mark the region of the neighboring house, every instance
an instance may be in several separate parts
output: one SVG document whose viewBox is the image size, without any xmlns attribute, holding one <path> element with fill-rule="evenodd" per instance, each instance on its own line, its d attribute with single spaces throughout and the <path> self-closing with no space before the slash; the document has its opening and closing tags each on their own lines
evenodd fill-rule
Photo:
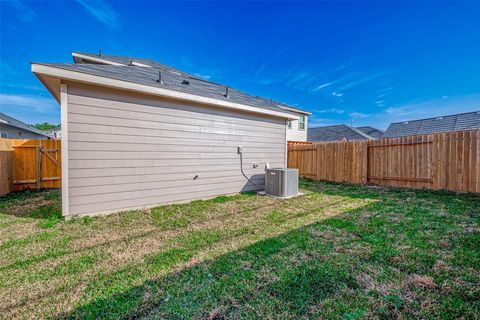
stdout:
<svg viewBox="0 0 480 320">
<path fill-rule="evenodd" d="M 298 120 L 291 120 L 287 122 L 287 141 L 299 142 L 303 142 L 307 141 L 308 123 L 308 117 L 311 113 L 298 109 L 287 106 L 283 104 L 276 103 L 276 105 L 280 107 L 295 113 L 298 115 Z"/>
<path fill-rule="evenodd" d="M 363 132 L 357 128 L 346 125 L 333 125 L 321 127 L 310 128 L 308 132 L 308 141 L 313 142 L 338 141 L 343 141 L 366 140 L 371 140 L 375 139 L 375 138 Z"/>
<path fill-rule="evenodd" d="M 51 135 L 53 138 L 57 140 L 61 139 L 61 125 L 59 125 L 54 128 L 47 131 L 47 134 Z"/>
<path fill-rule="evenodd" d="M 474 112 L 464 113 L 417 120 L 406 121 L 391 123 L 387 129 L 384 135 L 385 138 L 424 134 L 428 134 L 442 132 L 458 131 L 476 129 L 480 129 L 480 111 L 476 111 Z"/>
<path fill-rule="evenodd" d="M 46 139 L 50 139 L 53 137 L 46 133 L 16 119 L 12 117 L 2 113 L 0 113 L 0 138 L 19 139 L 33 139 L 37 140 Z"/>
<path fill-rule="evenodd" d="M 61 104 L 62 151 L 62 213 L 66 216 L 93 214 L 127 209 L 151 207 L 160 204 L 187 201 L 243 191 L 264 189 L 264 166 L 286 167 L 287 121 L 299 120 L 298 109 L 290 110 L 264 98 L 250 96 L 237 90 L 199 78 L 151 60 L 80 53 L 73 53 L 74 64 L 32 63 L 32 71 Z"/>
<path fill-rule="evenodd" d="M 381 130 L 370 126 L 364 126 L 360 127 L 357 127 L 355 128 L 370 136 L 376 139 L 380 139 L 383 138 L 384 133 L 385 132 Z"/>
</svg>

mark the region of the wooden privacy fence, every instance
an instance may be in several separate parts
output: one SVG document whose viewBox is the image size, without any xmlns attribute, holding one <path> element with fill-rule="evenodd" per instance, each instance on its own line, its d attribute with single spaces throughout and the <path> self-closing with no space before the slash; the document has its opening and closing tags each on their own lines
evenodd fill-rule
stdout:
<svg viewBox="0 0 480 320">
<path fill-rule="evenodd" d="M 40 140 L 18 139 L 0 139 L 0 195 L 6 194 L 12 191 L 20 191 L 26 189 L 57 188 L 61 187 L 61 140 Z"/>
<path fill-rule="evenodd" d="M 315 143 L 308 145 L 288 145 L 288 166 L 292 168 L 298 168 L 301 176 L 318 180 L 364 184 L 368 183 L 400 187 L 440 189 L 465 192 L 480 192 L 480 130 L 465 131 L 442 133 L 364 141 Z"/>
</svg>

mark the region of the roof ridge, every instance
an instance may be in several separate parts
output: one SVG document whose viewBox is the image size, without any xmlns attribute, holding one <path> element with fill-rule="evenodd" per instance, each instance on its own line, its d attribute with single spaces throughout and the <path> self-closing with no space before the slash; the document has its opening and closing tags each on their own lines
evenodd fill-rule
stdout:
<svg viewBox="0 0 480 320">
<path fill-rule="evenodd" d="M 369 135 L 354 127 L 353 126 L 345 125 L 346 127 L 359 134 L 363 136 L 368 139 L 375 139 L 375 138 Z"/>
<path fill-rule="evenodd" d="M 89 53 L 77 51 L 72 51 L 72 55 L 76 54 L 88 56 L 92 58 L 101 59 L 108 62 L 121 64 L 123 64 L 117 67 L 129 66 L 127 65 L 125 60 L 136 61 L 140 63 L 147 61 L 151 63 L 150 67 L 157 69 L 164 69 L 168 72 L 178 72 L 180 76 L 188 77 L 188 78 L 221 87 L 227 87 L 233 92 L 237 92 L 244 95 L 254 98 L 261 99 L 266 101 L 273 100 L 258 96 L 252 95 L 244 91 L 232 87 L 228 85 L 208 80 L 195 75 L 196 74 L 191 74 L 152 59 L 148 59 L 125 56 L 104 54 L 101 55 L 93 53 Z M 311 113 L 307 111 L 282 103 L 283 102 L 272 101 L 272 105 L 277 108 L 278 108 L 296 113 L 302 113 L 310 115 Z M 124 61 L 115 60 L 114 58 L 123 59 Z M 273 102 L 278 103 L 273 105 Z"/>
<path fill-rule="evenodd" d="M 458 113 L 455 118 L 454 130 L 456 131 L 457 130 L 457 126 L 459 115 Z"/>
<path fill-rule="evenodd" d="M 426 118 L 409 120 L 398 121 L 396 122 L 392 122 L 389 124 L 395 124 L 407 122 L 414 122 L 428 120 L 435 119 L 439 117 L 449 117 L 462 115 L 467 114 L 476 113 L 480 112 L 480 110 L 476 110 L 478 111 L 472 111 L 460 113 L 456 114 L 442 115 Z"/>
</svg>

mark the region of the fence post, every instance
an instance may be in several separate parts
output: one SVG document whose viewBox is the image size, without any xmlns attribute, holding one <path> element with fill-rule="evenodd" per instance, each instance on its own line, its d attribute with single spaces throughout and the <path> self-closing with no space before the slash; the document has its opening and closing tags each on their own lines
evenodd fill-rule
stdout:
<svg viewBox="0 0 480 320">
<path fill-rule="evenodd" d="M 368 166 L 369 168 L 368 159 L 369 159 L 368 152 L 369 149 L 368 146 L 370 144 L 370 140 L 367 140 L 360 143 L 361 147 L 362 161 L 361 163 L 362 167 L 361 172 L 362 170 L 362 175 L 361 179 L 363 184 L 367 184 L 368 182 Z"/>
<path fill-rule="evenodd" d="M 37 145 L 37 178 L 36 185 L 37 189 L 40 189 L 41 187 L 42 175 L 42 148 L 41 143 L 38 147 Z"/>
</svg>

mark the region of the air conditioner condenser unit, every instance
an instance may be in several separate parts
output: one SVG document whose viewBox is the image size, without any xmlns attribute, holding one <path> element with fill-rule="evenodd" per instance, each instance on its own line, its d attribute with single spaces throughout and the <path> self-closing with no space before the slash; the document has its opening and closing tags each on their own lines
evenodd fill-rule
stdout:
<svg viewBox="0 0 480 320">
<path fill-rule="evenodd" d="M 292 197 L 298 195 L 298 169 L 286 168 L 266 168 L 265 185 L 265 193 L 269 195 L 283 198 Z"/>
</svg>

